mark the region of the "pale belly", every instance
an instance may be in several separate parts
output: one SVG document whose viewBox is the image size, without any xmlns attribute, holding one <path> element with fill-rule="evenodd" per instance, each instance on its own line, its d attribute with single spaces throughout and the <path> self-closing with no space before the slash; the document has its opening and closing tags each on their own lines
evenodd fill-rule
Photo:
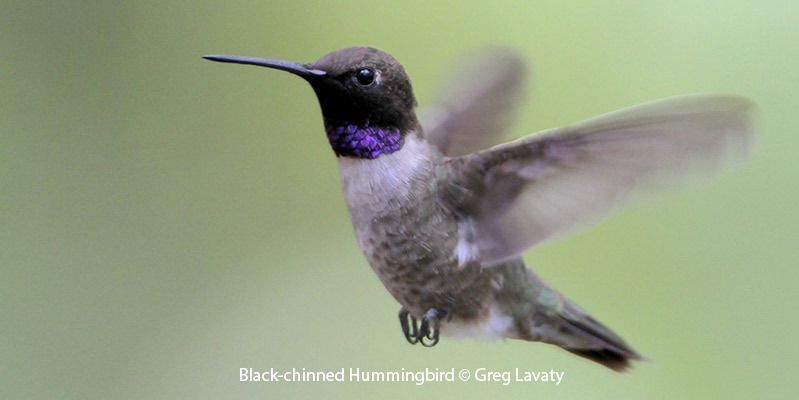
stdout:
<svg viewBox="0 0 799 400">
<path fill-rule="evenodd" d="M 458 243 L 458 229 L 456 217 L 448 210 L 441 208 L 436 198 L 435 180 L 437 164 L 419 155 L 423 153 L 422 144 L 407 140 L 404 148 L 396 153 L 386 155 L 373 160 L 348 159 L 344 158 L 339 161 L 344 192 L 358 242 L 370 265 L 391 295 L 413 315 L 419 318 L 431 307 L 448 312 L 447 323 L 471 325 L 491 320 L 491 308 L 498 285 L 496 272 L 473 264 L 460 266 L 456 250 Z"/>
</svg>

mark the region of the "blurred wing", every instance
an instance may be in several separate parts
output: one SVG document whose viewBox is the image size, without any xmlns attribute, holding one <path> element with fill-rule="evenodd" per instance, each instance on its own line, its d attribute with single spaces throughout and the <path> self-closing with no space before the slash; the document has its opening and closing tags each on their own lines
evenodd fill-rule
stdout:
<svg viewBox="0 0 799 400">
<path fill-rule="evenodd" d="M 526 67 L 520 56 L 511 50 L 502 48 L 488 48 L 460 61 L 458 69 L 452 73 L 449 81 L 437 103 L 423 110 L 421 114 L 422 125 L 427 140 L 436 145 L 443 154 L 453 157 L 485 149 L 499 142 L 500 137 L 512 121 L 523 91 L 526 72 Z"/>
<path fill-rule="evenodd" d="M 692 173 L 716 171 L 731 155 L 744 155 L 751 135 L 751 115 L 755 105 L 745 98 L 721 95 L 695 95 L 662 100 L 618 111 L 567 127 L 554 129 L 470 155 L 452 159 L 453 183 L 449 203 L 464 216 L 459 225 L 458 256 L 462 264 L 474 260 L 490 265 L 515 257 L 524 250 L 546 239 L 600 219 L 625 200 L 634 189 L 649 188 L 665 183 L 678 183 Z"/>
</svg>

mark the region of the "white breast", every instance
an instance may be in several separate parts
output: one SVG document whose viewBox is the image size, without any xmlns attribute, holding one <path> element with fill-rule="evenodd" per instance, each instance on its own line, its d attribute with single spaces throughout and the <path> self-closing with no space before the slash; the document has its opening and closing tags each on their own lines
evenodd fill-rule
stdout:
<svg viewBox="0 0 799 400">
<path fill-rule="evenodd" d="M 408 134 L 405 138 L 404 146 L 399 150 L 393 153 L 382 155 L 374 159 L 363 159 L 348 157 L 339 157 L 339 165 L 345 197 L 351 210 L 360 210 L 378 212 L 393 203 L 398 201 L 407 204 L 413 180 L 425 178 L 431 166 L 431 145 L 420 139 L 414 134 Z"/>
</svg>

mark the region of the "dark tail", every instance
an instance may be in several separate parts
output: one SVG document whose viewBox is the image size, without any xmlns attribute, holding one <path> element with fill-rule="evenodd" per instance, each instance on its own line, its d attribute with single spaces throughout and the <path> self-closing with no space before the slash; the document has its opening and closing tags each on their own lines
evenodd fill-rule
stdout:
<svg viewBox="0 0 799 400">
<path fill-rule="evenodd" d="M 572 353 L 598 363 L 617 372 L 625 372 L 631 367 L 630 360 L 641 360 L 640 356 L 635 354 L 631 355 L 627 353 L 622 353 L 612 350 L 605 349 L 599 350 L 583 350 L 565 349 Z"/>
<path fill-rule="evenodd" d="M 501 303 L 508 305 L 509 313 L 515 317 L 517 332 L 511 337 L 534 341 L 540 341 L 557 345 L 572 353 L 598 363 L 617 372 L 622 372 L 630 368 L 632 360 L 644 359 L 615 333 L 597 321 L 581 308 L 546 284 L 520 260 L 515 260 L 503 266 L 497 266 L 492 268 L 500 268 L 505 277 L 503 289 L 499 294 Z"/>
<path fill-rule="evenodd" d="M 634 350 L 619 336 L 592 317 L 580 307 L 564 297 L 560 296 L 562 300 L 562 309 L 555 315 L 547 315 L 551 323 L 556 326 L 556 334 L 549 337 L 541 337 L 542 341 L 557 345 L 572 353 L 598 363 L 617 372 L 623 372 L 631 368 L 631 360 L 642 360 L 641 356 Z"/>
</svg>

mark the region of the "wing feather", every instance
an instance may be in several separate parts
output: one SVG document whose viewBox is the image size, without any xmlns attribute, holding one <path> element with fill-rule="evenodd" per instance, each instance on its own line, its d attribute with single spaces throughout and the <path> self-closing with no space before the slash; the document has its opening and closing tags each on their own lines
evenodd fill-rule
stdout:
<svg viewBox="0 0 799 400">
<path fill-rule="evenodd" d="M 754 104 L 745 98 L 728 95 L 694 95 L 666 99 L 614 112 L 563 128 L 553 129 L 479 152 L 449 160 L 454 175 L 448 202 L 463 216 L 462 229 L 459 246 L 471 249 L 470 257 L 487 265 L 498 263 L 517 256 L 526 249 L 544 240 L 597 221 L 619 206 L 635 192 L 680 183 L 688 177 L 716 172 L 727 160 L 744 155 L 751 137 Z"/>
<path fill-rule="evenodd" d="M 450 75 L 449 83 L 443 90 L 438 102 L 422 111 L 421 122 L 427 140 L 437 146 L 442 153 L 448 156 L 457 156 L 485 149 L 497 143 L 512 121 L 525 89 L 526 67 L 521 57 L 510 49 L 495 47 L 483 49 L 475 54 L 462 60 Z"/>
</svg>

